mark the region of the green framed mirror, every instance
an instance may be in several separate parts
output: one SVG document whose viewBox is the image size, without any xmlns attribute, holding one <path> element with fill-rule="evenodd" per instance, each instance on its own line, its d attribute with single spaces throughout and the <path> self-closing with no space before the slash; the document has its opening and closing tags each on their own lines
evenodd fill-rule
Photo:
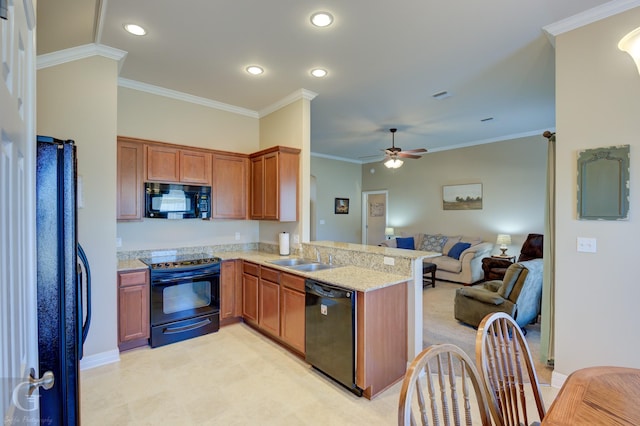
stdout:
<svg viewBox="0 0 640 426">
<path fill-rule="evenodd" d="M 579 151 L 578 156 L 577 178 L 578 189 L 577 194 L 578 204 L 577 208 L 579 220 L 628 220 L 629 202 L 629 177 L 630 145 L 622 145 Z"/>
</svg>

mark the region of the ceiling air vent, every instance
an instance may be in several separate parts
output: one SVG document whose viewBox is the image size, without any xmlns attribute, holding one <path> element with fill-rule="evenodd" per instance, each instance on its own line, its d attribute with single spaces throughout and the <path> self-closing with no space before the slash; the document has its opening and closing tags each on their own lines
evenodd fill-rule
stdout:
<svg viewBox="0 0 640 426">
<path fill-rule="evenodd" d="M 484 118 L 479 121 L 483 122 L 487 122 L 490 121 L 494 119 L 493 117 L 486 117 L 488 118 Z"/>
<path fill-rule="evenodd" d="M 432 97 L 437 100 L 439 100 L 453 96 L 449 92 L 445 91 L 440 91 L 440 92 L 433 94 Z"/>
</svg>

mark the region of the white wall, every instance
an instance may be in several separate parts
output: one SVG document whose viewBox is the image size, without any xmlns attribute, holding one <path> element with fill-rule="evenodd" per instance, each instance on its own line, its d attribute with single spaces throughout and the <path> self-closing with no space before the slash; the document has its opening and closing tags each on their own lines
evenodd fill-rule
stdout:
<svg viewBox="0 0 640 426">
<path fill-rule="evenodd" d="M 640 191 L 639 169 L 640 159 L 640 76 L 630 57 L 617 49 L 617 43 L 625 34 L 640 25 L 640 7 L 564 34 L 556 37 L 557 177 L 556 219 L 557 225 L 556 252 L 556 345 L 555 372 L 567 375 L 579 368 L 596 365 L 614 365 L 640 368 L 640 340 L 637 328 L 637 315 L 640 290 L 633 265 L 638 261 L 637 237 L 640 233 L 638 214 Z M 588 221 L 576 220 L 576 164 L 578 150 L 623 144 L 630 144 L 630 217 L 624 221 Z M 577 253 L 576 237 L 588 237 L 597 239 L 597 253 Z"/>
<path fill-rule="evenodd" d="M 311 156 L 311 174 L 316 177 L 315 227 L 316 231 L 315 240 L 320 241 L 324 240 L 357 243 L 362 243 L 361 221 L 362 166 L 358 164 L 319 157 Z M 335 198 L 346 198 L 350 200 L 348 214 L 334 214 Z"/>
<path fill-rule="evenodd" d="M 116 257 L 115 239 L 116 235 L 115 215 L 116 195 L 116 146 L 117 62 L 103 57 L 93 57 L 37 71 L 37 133 L 64 139 L 74 139 L 77 145 L 78 173 L 83 179 L 84 208 L 78 209 L 78 238 L 84 249 L 90 262 L 92 281 L 92 320 L 84 351 L 87 356 L 117 350 Z"/>
<path fill-rule="evenodd" d="M 406 160 L 400 169 L 388 169 L 380 162 L 362 165 L 362 190 L 388 190 L 388 226 L 393 227 L 396 234 L 410 235 L 417 232 L 477 236 L 494 243 L 498 233 L 512 234 L 512 244 L 508 251 L 516 256 L 528 233 L 544 233 L 544 219 L 547 140 L 541 135 L 452 150 L 426 153 L 421 159 Z M 456 185 L 481 182 L 483 190 L 483 208 L 479 210 L 460 211 L 442 210 L 442 185 Z"/>
</svg>

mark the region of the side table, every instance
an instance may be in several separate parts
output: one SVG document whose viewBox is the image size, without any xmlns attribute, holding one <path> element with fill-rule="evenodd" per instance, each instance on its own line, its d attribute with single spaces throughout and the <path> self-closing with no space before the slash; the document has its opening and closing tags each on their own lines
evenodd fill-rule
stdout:
<svg viewBox="0 0 640 426">
<path fill-rule="evenodd" d="M 492 258 L 508 260 L 512 263 L 515 263 L 516 257 L 517 256 L 512 256 L 508 255 L 504 256 L 500 255 L 493 255 L 491 256 Z"/>
<path fill-rule="evenodd" d="M 430 280 L 431 278 L 431 284 L 434 289 L 435 285 L 435 276 L 437 268 L 437 264 L 427 262 L 423 262 L 423 286 L 426 284 L 428 279 L 427 274 L 430 273 L 431 275 Z"/>
</svg>

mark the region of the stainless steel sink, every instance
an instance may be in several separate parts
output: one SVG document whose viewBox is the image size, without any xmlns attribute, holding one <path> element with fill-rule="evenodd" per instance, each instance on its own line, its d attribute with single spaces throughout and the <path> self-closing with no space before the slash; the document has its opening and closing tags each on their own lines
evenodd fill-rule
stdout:
<svg viewBox="0 0 640 426">
<path fill-rule="evenodd" d="M 289 258 L 287 259 L 279 259 L 270 261 L 268 262 L 279 266 L 291 267 L 299 265 L 303 265 L 315 263 L 313 261 L 300 258 Z"/>
<path fill-rule="evenodd" d="M 307 263 L 309 264 L 304 264 L 296 266 L 290 268 L 299 271 L 311 272 L 316 271 L 334 268 L 335 266 L 327 264 L 319 263 Z"/>
</svg>

